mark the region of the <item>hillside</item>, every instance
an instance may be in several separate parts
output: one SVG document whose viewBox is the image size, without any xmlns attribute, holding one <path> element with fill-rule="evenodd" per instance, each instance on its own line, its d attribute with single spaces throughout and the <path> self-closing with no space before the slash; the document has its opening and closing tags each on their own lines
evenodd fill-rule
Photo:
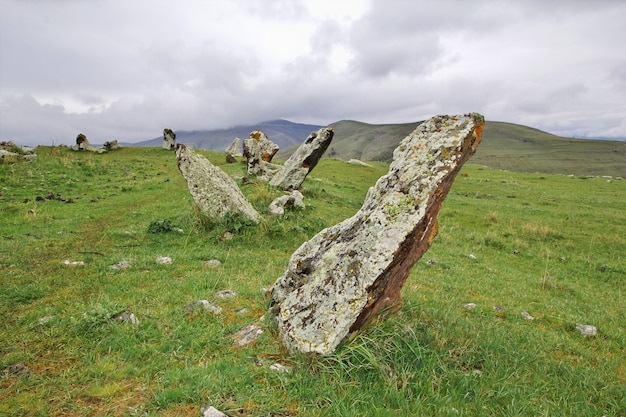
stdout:
<svg viewBox="0 0 626 417">
<path fill-rule="evenodd" d="M 306 139 L 311 132 L 319 130 L 322 126 L 297 123 L 279 119 L 260 123 L 253 125 L 241 125 L 225 129 L 213 130 L 203 130 L 187 131 L 174 129 L 177 143 L 183 143 L 201 149 L 220 151 L 224 151 L 232 142 L 234 138 L 238 137 L 242 139 L 246 139 L 253 130 L 261 130 L 275 143 L 279 145 L 281 149 L 297 145 Z M 127 145 L 138 146 L 161 146 L 163 142 L 163 136 L 152 139 Z"/>
</svg>

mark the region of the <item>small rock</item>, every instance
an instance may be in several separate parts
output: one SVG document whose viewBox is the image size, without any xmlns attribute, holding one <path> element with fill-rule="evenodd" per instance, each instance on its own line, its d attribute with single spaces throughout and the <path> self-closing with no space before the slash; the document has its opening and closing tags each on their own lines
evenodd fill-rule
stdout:
<svg viewBox="0 0 626 417">
<path fill-rule="evenodd" d="M 256 324 L 251 324 L 246 326 L 234 335 L 232 336 L 234 343 L 235 347 L 243 347 L 249 345 L 255 341 L 264 331 Z"/>
<path fill-rule="evenodd" d="M 362 166 L 366 167 L 370 167 L 372 166 L 368 164 L 357 159 L 350 159 L 348 162 L 349 164 Z"/>
<path fill-rule="evenodd" d="M 169 257 L 164 257 L 160 256 L 155 259 L 156 263 L 165 265 L 166 264 L 170 264 L 172 263 L 172 259 Z"/>
<path fill-rule="evenodd" d="M 11 365 L 10 365 L 5 368 L 2 370 L 2 374 L 8 376 L 15 376 L 19 377 L 27 375 L 30 373 L 30 369 L 25 364 L 21 363 L 16 363 Z"/>
<path fill-rule="evenodd" d="M 216 297 L 222 298 L 222 299 L 234 297 L 237 295 L 234 291 L 230 290 L 223 290 L 216 293 Z"/>
<path fill-rule="evenodd" d="M 134 325 L 138 325 L 139 321 L 133 313 L 129 310 L 126 310 L 113 316 L 113 319 L 123 322 L 127 322 L 132 324 Z"/>
<path fill-rule="evenodd" d="M 222 235 L 221 240 L 224 241 L 232 240 L 234 236 L 232 233 L 227 231 Z"/>
<path fill-rule="evenodd" d="M 126 260 L 123 260 L 113 265 L 110 265 L 109 268 L 115 270 L 120 270 L 129 268 L 131 266 L 130 262 Z"/>
<path fill-rule="evenodd" d="M 227 415 L 218 410 L 212 406 L 206 406 L 201 408 L 200 412 L 202 417 L 228 417 Z"/>
<path fill-rule="evenodd" d="M 576 324 L 576 329 L 585 337 L 597 336 L 597 329 L 596 327 L 592 325 Z"/>
<path fill-rule="evenodd" d="M 217 268 L 221 266 L 221 262 L 220 261 L 216 259 L 214 259 L 210 260 L 204 261 L 204 265 L 211 268 Z"/>
<path fill-rule="evenodd" d="M 466 309 L 470 310 L 476 308 L 477 305 L 474 303 L 468 303 L 463 306 Z"/>
<path fill-rule="evenodd" d="M 62 263 L 69 266 L 81 266 L 86 264 L 82 261 L 76 261 L 66 260 Z"/>
<path fill-rule="evenodd" d="M 211 303 L 207 300 L 201 300 L 197 301 L 196 305 L 204 309 L 205 310 L 217 315 L 221 314 L 222 310 L 221 308 L 212 303 Z"/>
<path fill-rule="evenodd" d="M 236 313 L 240 315 L 242 315 L 248 313 L 250 310 L 247 308 L 242 308 L 236 311 Z"/>
<path fill-rule="evenodd" d="M 526 311 L 522 311 L 521 313 L 522 317 L 523 317 L 527 320 L 534 320 L 534 317 L 527 312 Z"/>
<path fill-rule="evenodd" d="M 437 261 L 431 259 L 427 259 L 429 260 L 426 260 L 426 263 L 429 265 L 436 265 L 437 263 Z"/>
<path fill-rule="evenodd" d="M 291 371 L 291 368 L 284 365 L 280 363 L 275 363 L 271 365 L 270 365 L 269 369 L 271 370 L 288 373 L 289 372 Z"/>
<path fill-rule="evenodd" d="M 493 307 L 493 310 L 497 312 L 501 312 L 505 311 L 505 308 L 504 307 L 500 305 L 497 305 Z"/>
<path fill-rule="evenodd" d="M 38 321 L 38 324 L 41 326 L 43 326 L 50 322 L 54 317 L 55 316 L 43 316 L 45 317 L 41 317 Z"/>
<path fill-rule="evenodd" d="M 470 259 L 475 260 L 478 258 L 473 254 L 469 254 L 468 257 Z"/>
</svg>

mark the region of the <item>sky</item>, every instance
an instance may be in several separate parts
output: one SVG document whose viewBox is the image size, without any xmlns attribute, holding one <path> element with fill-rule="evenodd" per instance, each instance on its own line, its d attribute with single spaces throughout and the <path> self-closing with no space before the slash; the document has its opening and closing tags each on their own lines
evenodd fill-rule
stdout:
<svg viewBox="0 0 626 417">
<path fill-rule="evenodd" d="M 346 119 L 375 124 L 415 122 L 440 114 L 481 113 L 488 120 L 518 123 L 568 137 L 625 139 L 626 127 L 626 0 L 147 0 L 0 0 L 0 141 L 12 140 L 19 144 L 73 144 L 78 133 L 84 133 L 93 144 L 111 140 L 133 142 L 162 136 L 163 127 L 178 130 L 218 129 L 282 118 L 296 122 L 323 125 Z"/>
</svg>

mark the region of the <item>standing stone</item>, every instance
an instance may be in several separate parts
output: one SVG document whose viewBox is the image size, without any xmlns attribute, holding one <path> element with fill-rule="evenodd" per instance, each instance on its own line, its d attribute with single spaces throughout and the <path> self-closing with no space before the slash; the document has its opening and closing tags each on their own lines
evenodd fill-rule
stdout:
<svg viewBox="0 0 626 417">
<path fill-rule="evenodd" d="M 241 152 L 242 146 L 242 142 L 240 138 L 236 137 L 231 144 L 226 150 L 226 153 L 232 156 L 242 156 L 242 150 Z"/>
<path fill-rule="evenodd" d="M 163 133 L 164 141 L 162 147 L 163 149 L 170 150 L 175 149 L 176 135 L 171 129 L 167 128 L 166 127 L 163 131 Z"/>
<path fill-rule="evenodd" d="M 369 190 L 362 207 L 354 216 L 320 232 L 294 252 L 284 274 L 271 287 L 272 311 L 278 313 L 278 327 L 283 342 L 290 351 L 311 352 L 322 354 L 332 353 L 340 343 L 367 323 L 377 312 L 396 303 L 400 298 L 400 291 L 413 265 L 429 248 L 437 233 L 437 214 L 461 166 L 475 151 L 480 141 L 484 122 L 482 115 L 474 114 L 453 116 L 437 116 L 423 123 L 395 149 L 389 171 Z"/>
<path fill-rule="evenodd" d="M 245 217 L 255 222 L 260 221 L 260 216 L 251 204 L 243 195 L 234 180 L 218 167 L 214 166 L 205 158 L 193 152 L 184 145 L 178 144 L 176 154 L 179 169 L 187 182 L 189 190 L 197 206 L 211 217 L 223 217 L 228 212 L 241 214 Z"/>
<path fill-rule="evenodd" d="M 76 139 L 76 150 L 87 150 L 90 146 L 90 144 L 85 134 L 79 133 Z"/>
<path fill-rule="evenodd" d="M 279 146 L 270 141 L 266 135 L 261 130 L 254 130 L 243 143 L 243 156 L 247 163 L 247 171 L 248 175 L 260 176 L 264 181 L 269 181 L 276 172 L 282 168 L 279 165 L 271 164 L 271 160 L 279 149 Z"/>
<path fill-rule="evenodd" d="M 326 127 L 310 134 L 305 141 L 289 159 L 284 164 L 282 170 L 277 173 L 270 181 L 270 185 L 283 188 L 285 190 L 295 190 L 299 189 L 304 180 L 317 164 L 330 144 L 334 134 L 332 128 Z"/>
</svg>

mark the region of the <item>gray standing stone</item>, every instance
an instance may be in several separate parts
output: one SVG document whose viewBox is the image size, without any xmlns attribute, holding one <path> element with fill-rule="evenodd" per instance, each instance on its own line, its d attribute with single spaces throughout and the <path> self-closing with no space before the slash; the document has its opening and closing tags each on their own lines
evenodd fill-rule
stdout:
<svg viewBox="0 0 626 417">
<path fill-rule="evenodd" d="M 377 312 L 396 303 L 400 298 L 400 291 L 413 265 L 429 248 L 437 233 L 437 213 L 463 163 L 474 153 L 480 141 L 484 120 L 480 114 L 473 114 L 453 116 L 437 116 L 423 123 L 396 148 L 388 174 L 380 178 L 369 191 L 362 207 L 354 216 L 334 226 L 323 230 L 295 251 L 290 260 L 286 271 L 271 287 L 272 311 L 278 314 L 278 327 L 283 342 L 290 351 L 311 352 L 322 354 L 332 353 L 340 343 L 367 323 Z"/>
<path fill-rule="evenodd" d="M 270 163 L 273 157 L 279 149 L 279 146 L 270 141 L 266 135 L 261 130 L 254 130 L 243 143 L 243 155 L 247 164 L 247 171 L 248 175 L 260 176 L 264 181 L 268 181 L 283 167 Z"/>
<path fill-rule="evenodd" d="M 176 135 L 171 129 L 167 128 L 166 127 L 163 131 L 163 135 L 164 141 L 162 147 L 163 149 L 170 150 L 175 149 L 176 141 Z"/>
<path fill-rule="evenodd" d="M 298 190 L 306 177 L 313 169 L 317 164 L 330 144 L 334 134 L 332 128 L 326 127 L 310 134 L 297 150 L 285 163 L 282 169 L 270 180 L 270 185 L 282 188 L 286 190 Z"/>
<path fill-rule="evenodd" d="M 184 145 L 179 143 L 176 152 L 178 166 L 188 185 L 189 190 L 197 206 L 210 216 L 218 218 L 224 216 L 227 212 L 238 213 L 255 222 L 260 221 L 260 216 L 251 204 L 244 196 L 233 179 L 218 167 L 214 166 L 205 158 L 193 152 Z"/>
<path fill-rule="evenodd" d="M 84 134 L 81 133 L 77 135 L 76 142 L 76 150 L 87 150 L 91 146 L 87 138 Z"/>
<path fill-rule="evenodd" d="M 236 137 L 228 148 L 226 149 L 226 153 L 232 156 L 242 156 L 242 142 L 240 138 Z"/>
</svg>

